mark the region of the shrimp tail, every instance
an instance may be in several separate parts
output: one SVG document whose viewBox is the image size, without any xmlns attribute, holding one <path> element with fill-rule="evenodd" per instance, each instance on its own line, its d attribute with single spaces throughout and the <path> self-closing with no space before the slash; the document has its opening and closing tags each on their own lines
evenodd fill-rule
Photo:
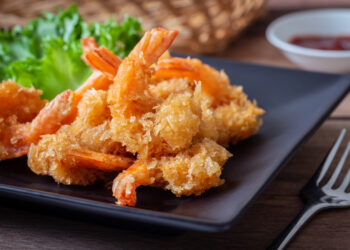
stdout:
<svg viewBox="0 0 350 250">
<path fill-rule="evenodd" d="M 40 139 L 41 135 L 50 134 L 54 133 L 64 124 L 70 123 L 74 118 L 77 111 L 74 105 L 74 93 L 70 90 L 66 90 L 54 98 L 49 104 L 44 107 L 31 123 L 29 132 L 27 135 L 26 139 L 28 142 L 35 143 Z"/>
<path fill-rule="evenodd" d="M 178 31 L 175 30 L 171 31 L 161 28 L 155 28 L 150 31 L 146 32 L 141 40 L 130 53 L 128 57 L 132 59 L 141 62 L 146 68 L 153 64 L 157 62 L 158 58 L 162 56 L 167 50 L 173 42 L 177 35 L 178 35 Z"/>
<path fill-rule="evenodd" d="M 137 187 L 144 185 L 149 185 L 154 184 L 155 180 L 153 171 L 148 169 L 145 162 L 140 161 L 135 163 L 129 168 L 121 173 L 114 179 L 112 188 L 113 196 L 118 200 L 117 204 L 121 205 L 134 206 L 136 205 L 137 201 L 136 191 Z"/>
<path fill-rule="evenodd" d="M 25 155 L 29 152 L 29 148 L 32 143 L 37 143 L 40 139 L 42 135 L 55 133 L 62 125 L 70 122 L 74 116 L 76 111 L 74 108 L 74 98 L 72 90 L 67 90 L 59 95 L 53 100 L 47 104 L 31 122 L 13 125 L 9 127 L 9 145 L 5 156 L 0 156 L 1 160 L 16 158 Z"/>
<path fill-rule="evenodd" d="M 152 109 L 152 103 L 148 102 L 149 98 L 145 94 L 148 83 L 148 73 L 147 69 L 153 64 L 157 62 L 158 58 L 165 53 L 176 37 L 179 31 L 171 31 L 161 28 L 156 28 L 145 33 L 143 37 L 130 53 L 128 57 L 124 59 L 120 67 L 108 94 L 108 102 L 112 107 L 112 116 L 115 116 L 117 110 L 121 110 L 126 116 L 138 115 Z"/>
<path fill-rule="evenodd" d="M 75 150 L 67 154 L 74 162 L 73 166 L 80 167 L 91 168 L 100 170 L 108 172 L 116 171 L 120 171 L 126 169 L 134 163 L 134 159 L 127 157 L 119 155 L 107 154 L 96 152 L 88 150 L 84 150 L 80 151 Z"/>
<path fill-rule="evenodd" d="M 200 77 L 199 70 L 190 63 L 187 59 L 179 58 L 173 57 L 175 58 L 160 60 L 158 63 L 155 71 L 152 77 L 155 79 L 161 79 L 182 78 L 186 78 L 191 81 L 199 81 Z"/>
<path fill-rule="evenodd" d="M 115 76 L 120 65 L 122 60 L 112 52 L 106 48 L 102 46 L 98 47 L 97 43 L 94 38 L 90 37 L 82 38 L 81 41 L 83 49 L 83 54 L 82 59 L 90 66 L 94 69 L 102 72 L 108 76 L 112 80 Z"/>
</svg>

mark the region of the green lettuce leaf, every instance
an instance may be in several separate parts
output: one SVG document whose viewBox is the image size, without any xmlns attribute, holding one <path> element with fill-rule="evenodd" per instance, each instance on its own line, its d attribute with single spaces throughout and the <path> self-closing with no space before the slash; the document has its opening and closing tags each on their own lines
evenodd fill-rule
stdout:
<svg viewBox="0 0 350 250">
<path fill-rule="evenodd" d="M 10 30 L 0 30 L 0 80 L 14 79 L 18 84 L 28 87 L 32 86 L 43 91 L 43 98 L 52 99 L 59 93 L 67 89 L 76 89 L 84 82 L 91 73 L 91 69 L 81 60 L 82 50 L 80 42 L 81 37 L 93 36 L 99 44 L 105 46 L 122 58 L 128 55 L 131 50 L 140 39 L 142 30 L 140 22 L 133 18 L 126 16 L 123 22 L 119 24 L 114 20 L 109 20 L 104 23 L 94 23 L 88 24 L 84 21 L 79 13 L 76 5 L 72 5 L 71 7 L 65 10 L 60 9 L 57 14 L 46 12 L 42 14 L 42 16 L 31 21 L 23 28 L 17 26 Z"/>
</svg>

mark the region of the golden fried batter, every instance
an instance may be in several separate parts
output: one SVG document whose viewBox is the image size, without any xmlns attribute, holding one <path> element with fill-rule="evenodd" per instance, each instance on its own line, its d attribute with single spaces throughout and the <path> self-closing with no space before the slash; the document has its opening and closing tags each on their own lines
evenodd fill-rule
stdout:
<svg viewBox="0 0 350 250">
<path fill-rule="evenodd" d="M 19 156 L 26 152 L 27 146 L 24 142 L 19 142 L 16 138 L 30 129 L 29 124 L 45 105 L 46 101 L 39 98 L 43 91 L 36 90 L 32 88 L 26 88 L 19 85 L 12 81 L 8 81 L 0 83 L 0 156 L 0 160 L 10 158 L 13 156 Z"/>
<path fill-rule="evenodd" d="M 143 185 L 153 185 L 160 186 L 173 192 L 176 196 L 189 195 L 199 195 L 211 188 L 223 184 L 224 180 L 220 179 L 223 164 L 231 155 L 226 149 L 213 141 L 205 138 L 200 142 L 196 143 L 189 148 L 181 152 L 174 156 L 164 156 L 158 159 L 154 158 L 148 161 L 142 160 L 137 161 L 134 165 L 117 176 L 113 184 L 113 190 L 114 196 L 118 197 L 119 204 L 126 204 L 132 206 L 136 205 L 136 187 Z"/>
<path fill-rule="evenodd" d="M 99 47 L 90 39 L 83 40 L 85 47 L 85 59 L 95 70 L 88 83 L 78 93 L 78 111 L 72 124 L 62 126 L 55 134 L 45 135 L 36 145 L 32 144 L 28 157 L 28 165 L 36 174 L 51 175 L 58 183 L 87 185 L 103 178 L 104 172 L 120 171 L 113 183 L 113 194 L 117 199 L 119 204 L 132 206 L 136 204 L 136 190 L 139 186 L 154 185 L 171 191 L 177 196 L 199 195 L 212 187 L 225 183 L 221 176 L 223 166 L 231 154 L 223 147 L 247 138 L 257 132 L 262 123 L 260 117 L 264 112 L 255 102 L 249 101 L 241 86 L 231 86 L 229 80 L 224 71 L 218 71 L 196 59 L 171 58 L 165 53 L 178 33 L 158 28 L 146 32 L 143 38 L 123 61 L 112 56 L 107 49 Z M 100 90 L 90 89 L 96 84 Z"/>
<path fill-rule="evenodd" d="M 65 184 L 86 185 L 92 184 L 96 181 L 104 177 L 103 171 L 84 167 L 76 168 L 84 161 L 84 166 L 88 161 L 92 165 L 96 163 L 99 170 L 99 163 L 90 159 L 80 159 L 87 152 L 98 152 L 112 154 L 126 153 L 120 143 L 111 140 L 111 136 L 108 119 L 110 116 L 108 108 L 106 105 L 106 92 L 101 90 L 97 91 L 93 89 L 87 91 L 84 95 L 78 106 L 78 114 L 76 119 L 72 124 L 63 126 L 54 134 L 44 135 L 37 145 L 32 144 L 28 154 L 28 165 L 34 173 L 52 176 L 56 182 Z M 120 163 L 115 156 L 111 155 L 108 159 L 112 161 L 111 164 L 115 162 Z"/>
<path fill-rule="evenodd" d="M 162 157 L 158 164 L 162 172 L 162 176 L 165 183 L 164 188 L 172 191 L 176 196 L 187 195 L 193 195 L 191 194 L 199 195 L 212 187 L 216 187 L 224 183 L 224 180 L 220 179 L 222 167 L 226 161 L 231 155 L 227 150 L 210 139 L 205 138 L 200 142 L 195 144 L 185 151 L 179 153 L 174 157 Z"/>
<path fill-rule="evenodd" d="M 7 81 L 0 83 L 0 103 L 1 107 L 0 112 L 0 122 L 7 120 L 11 125 L 13 122 L 18 123 L 23 123 L 32 121 L 35 117 L 45 105 L 47 101 L 39 99 L 41 94 L 42 94 L 42 90 L 36 90 L 33 88 L 26 88 L 19 85 L 12 81 Z"/>
<path fill-rule="evenodd" d="M 121 142 L 126 147 L 127 151 L 137 154 L 138 161 L 134 165 L 116 177 L 113 187 L 114 195 L 120 204 L 133 206 L 136 202 L 136 188 L 141 185 L 149 185 L 156 184 L 170 190 L 178 196 L 194 194 L 198 195 L 211 187 L 217 186 L 224 182 L 220 180 L 222 166 L 230 155 L 227 151 L 215 142 L 227 146 L 230 142 L 235 143 L 250 136 L 256 132 L 261 124 L 260 116 L 265 112 L 257 107 L 256 102 L 250 102 L 240 87 L 230 85 L 227 75 L 222 71 L 218 71 L 196 59 L 169 58 L 157 63 L 153 77 L 146 77 L 148 68 L 156 62 L 154 51 L 155 44 L 144 45 L 155 36 L 164 36 L 163 39 L 154 38 L 155 41 L 162 43 L 171 33 L 153 31 L 146 34 L 140 44 L 143 53 L 135 58 L 133 53 L 121 64 L 116 78 L 110 89 L 108 98 L 112 116 L 111 127 L 114 140 Z M 152 53 L 154 57 L 147 57 L 148 53 Z M 137 44 L 135 51 L 140 51 Z"/>
<path fill-rule="evenodd" d="M 56 134 L 44 135 L 43 137 L 37 145 L 32 144 L 28 154 L 28 166 L 33 172 L 39 175 L 48 175 L 53 177 L 56 182 L 68 185 L 86 185 L 93 184 L 96 180 L 103 179 L 104 176 L 102 171 L 94 169 L 71 167 L 75 164 L 74 159 L 68 158 L 66 153 L 81 149 L 79 145 L 73 140 L 71 135 L 65 131 L 69 125 L 64 125 Z"/>
</svg>

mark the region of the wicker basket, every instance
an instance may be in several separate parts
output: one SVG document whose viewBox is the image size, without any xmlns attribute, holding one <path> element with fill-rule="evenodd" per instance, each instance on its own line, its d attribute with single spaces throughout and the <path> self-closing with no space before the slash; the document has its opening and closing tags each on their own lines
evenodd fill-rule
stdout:
<svg viewBox="0 0 350 250">
<path fill-rule="evenodd" d="M 174 44 L 173 48 L 179 52 L 206 53 L 213 53 L 225 49 L 229 43 L 233 40 L 250 24 L 264 13 L 265 0 L 183 0 L 152 0 L 148 1 L 136 0 L 106 0 L 102 1 L 94 0 L 87 1 L 81 0 L 76 0 L 80 11 L 86 20 L 102 21 L 114 15 L 118 18 L 123 18 L 117 13 L 127 13 L 132 16 L 141 18 L 143 27 L 146 29 L 157 26 L 161 26 L 166 28 L 179 30 L 180 33 Z M 39 15 L 43 11 L 52 11 L 58 6 L 65 8 L 69 6 L 73 1 L 65 0 L 0 0 L 0 26 L 5 27 L 10 27 L 16 24 L 23 25 L 30 19 Z"/>
</svg>

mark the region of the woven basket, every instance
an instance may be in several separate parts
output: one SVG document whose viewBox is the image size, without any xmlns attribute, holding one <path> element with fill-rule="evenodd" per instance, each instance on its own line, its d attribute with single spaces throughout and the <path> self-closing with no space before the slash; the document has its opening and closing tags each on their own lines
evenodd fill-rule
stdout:
<svg viewBox="0 0 350 250">
<path fill-rule="evenodd" d="M 102 1 L 94 0 L 87 1 L 81 0 L 76 0 L 75 3 L 79 6 L 79 10 L 86 20 L 103 21 L 109 18 L 113 15 L 118 19 L 122 19 L 124 15 L 121 13 L 127 13 L 132 16 L 141 18 L 144 29 L 159 26 L 171 29 L 176 29 L 180 31 L 179 35 L 174 44 L 173 49 L 179 52 L 204 53 L 213 53 L 225 49 L 229 43 L 233 41 L 243 30 L 255 20 L 264 14 L 265 0 L 182 0 L 152 0 L 148 1 L 136 0 L 106 0 Z M 66 8 L 74 1 L 64 0 L 0 0 L 0 27 L 11 27 L 16 24 L 23 25 L 30 19 L 39 15 L 43 11 L 52 11 L 58 6 Z"/>
</svg>

